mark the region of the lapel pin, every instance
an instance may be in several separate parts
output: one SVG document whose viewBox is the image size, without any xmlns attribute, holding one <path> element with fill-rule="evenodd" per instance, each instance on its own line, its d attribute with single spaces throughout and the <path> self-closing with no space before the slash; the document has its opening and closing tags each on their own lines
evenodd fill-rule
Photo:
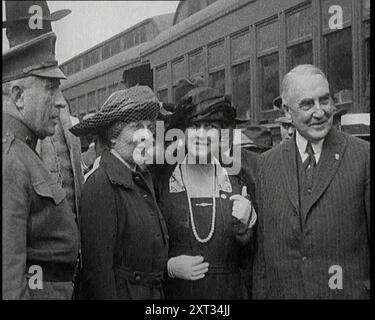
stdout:
<svg viewBox="0 0 375 320">
<path fill-rule="evenodd" d="M 335 155 L 335 159 L 338 160 L 339 160 L 339 154 L 336 153 Z"/>
</svg>

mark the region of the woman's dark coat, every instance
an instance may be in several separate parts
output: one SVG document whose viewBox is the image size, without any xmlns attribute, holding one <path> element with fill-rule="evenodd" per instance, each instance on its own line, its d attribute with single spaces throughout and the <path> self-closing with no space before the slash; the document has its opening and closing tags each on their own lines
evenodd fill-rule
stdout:
<svg viewBox="0 0 375 320">
<path fill-rule="evenodd" d="M 165 223 L 156 203 L 155 196 L 150 174 L 146 172 L 133 172 L 111 153 L 106 151 L 102 156 L 99 168 L 91 175 L 84 185 L 81 203 L 81 220 L 83 269 L 80 276 L 81 280 L 80 299 L 159 299 L 163 298 L 161 283 L 167 260 L 168 238 Z"/>
</svg>

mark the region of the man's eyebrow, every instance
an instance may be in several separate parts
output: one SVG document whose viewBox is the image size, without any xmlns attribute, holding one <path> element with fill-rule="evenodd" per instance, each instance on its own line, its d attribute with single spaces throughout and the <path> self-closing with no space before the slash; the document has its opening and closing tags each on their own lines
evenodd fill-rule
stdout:
<svg viewBox="0 0 375 320">
<path fill-rule="evenodd" d="M 328 93 L 324 94 L 323 96 L 319 97 L 319 101 L 321 99 L 326 99 L 330 97 L 330 94 Z"/>
<path fill-rule="evenodd" d="M 307 104 L 314 103 L 314 100 L 311 98 L 305 98 L 298 102 L 298 105 L 302 105 Z"/>
</svg>

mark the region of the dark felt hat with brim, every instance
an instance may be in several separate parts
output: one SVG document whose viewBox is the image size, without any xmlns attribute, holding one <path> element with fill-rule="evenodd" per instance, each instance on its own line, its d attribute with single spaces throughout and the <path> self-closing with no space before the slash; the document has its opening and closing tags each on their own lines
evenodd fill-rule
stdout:
<svg viewBox="0 0 375 320">
<path fill-rule="evenodd" d="M 55 57 L 55 49 L 56 35 L 52 32 L 50 32 L 25 43 L 12 48 L 3 54 L 3 64 L 2 83 L 30 76 L 35 76 L 47 78 L 66 79 L 66 77 L 59 67 Z"/>
<path fill-rule="evenodd" d="M 136 86 L 128 89 L 116 91 L 106 100 L 100 110 L 92 116 L 86 119 L 69 129 L 74 135 L 79 136 L 90 134 L 96 134 L 105 130 L 118 121 L 128 123 L 146 120 L 154 121 L 158 116 L 160 109 L 160 103 L 152 90 L 146 86 Z"/>
<path fill-rule="evenodd" d="M 64 73 L 58 68 L 58 64 L 55 58 L 55 49 L 56 35 L 52 32 L 51 21 L 55 21 L 60 19 L 70 13 L 70 10 L 63 10 L 50 14 L 46 1 L 5 1 L 7 22 L 3 22 L 3 29 L 5 26 L 10 49 L 3 53 L 3 83 L 14 80 L 30 76 L 36 76 L 48 78 L 66 79 Z M 29 20 L 34 13 L 35 7 L 42 14 L 41 18 L 43 22 L 42 29 L 32 28 L 30 25 Z"/>
<path fill-rule="evenodd" d="M 242 130 L 242 133 L 252 141 L 254 142 L 254 146 L 262 152 L 271 149 L 273 145 L 272 133 L 270 129 L 264 126 L 260 125 L 252 125 Z"/>
<path fill-rule="evenodd" d="M 199 88 L 194 88 L 182 97 L 176 107 L 170 123 L 170 127 L 177 128 L 184 130 L 195 123 L 204 122 L 215 122 L 224 123 L 229 126 L 234 125 L 234 122 L 236 113 L 235 108 L 231 105 L 231 96 L 221 94 L 217 89 L 206 87 L 197 87 Z"/>
</svg>

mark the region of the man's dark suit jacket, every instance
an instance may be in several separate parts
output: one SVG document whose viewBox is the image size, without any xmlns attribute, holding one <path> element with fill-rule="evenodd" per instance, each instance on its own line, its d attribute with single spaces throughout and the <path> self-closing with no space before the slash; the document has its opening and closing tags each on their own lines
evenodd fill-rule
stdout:
<svg viewBox="0 0 375 320">
<path fill-rule="evenodd" d="M 257 240 L 253 282 L 253 298 L 258 299 L 358 299 L 369 298 L 370 261 L 369 243 L 370 233 L 370 150 L 367 142 L 332 129 L 325 139 L 320 159 L 316 168 L 313 187 L 309 202 L 300 213 L 298 184 L 297 157 L 300 157 L 294 138 L 261 155 L 258 174 L 257 193 L 258 215 Z M 343 289 L 332 290 L 329 285 L 330 277 L 339 275 L 335 269 L 331 275 L 328 268 L 335 265 L 342 267 Z"/>
</svg>

